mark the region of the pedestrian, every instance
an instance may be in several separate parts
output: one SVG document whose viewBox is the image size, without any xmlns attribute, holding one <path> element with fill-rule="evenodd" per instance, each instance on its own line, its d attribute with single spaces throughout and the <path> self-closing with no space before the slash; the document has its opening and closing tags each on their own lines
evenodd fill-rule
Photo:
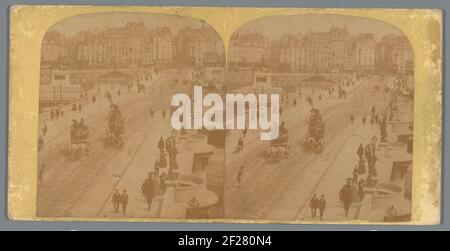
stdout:
<svg viewBox="0 0 450 251">
<path fill-rule="evenodd" d="M 41 183 L 43 179 L 43 177 L 45 170 L 45 166 L 43 163 L 39 169 L 38 174 L 38 179 L 39 183 Z"/>
<path fill-rule="evenodd" d="M 356 164 L 353 171 L 353 182 L 354 184 L 358 184 L 358 178 L 359 172 L 358 167 Z"/>
<path fill-rule="evenodd" d="M 121 196 L 118 189 L 115 189 L 115 190 L 112 196 L 112 200 L 114 208 L 114 212 L 117 213 L 119 212 L 119 209 L 121 200 Z"/>
<path fill-rule="evenodd" d="M 358 190 L 359 200 L 362 201 L 363 201 L 365 193 L 364 195 L 364 189 L 365 181 L 364 179 L 360 179 L 360 181 L 358 183 Z"/>
<path fill-rule="evenodd" d="M 166 156 L 168 155 L 164 152 L 161 152 L 159 160 L 160 160 L 160 168 L 164 168 L 167 167 L 167 161 Z"/>
<path fill-rule="evenodd" d="M 44 123 L 43 128 L 43 134 L 45 138 L 48 129 L 46 123 Z"/>
<path fill-rule="evenodd" d="M 247 134 L 247 130 L 248 130 L 246 125 L 243 131 L 243 137 L 245 138 Z"/>
<path fill-rule="evenodd" d="M 363 128 L 365 128 L 366 121 L 366 117 L 364 116 L 362 119 Z"/>
<path fill-rule="evenodd" d="M 244 166 L 242 164 L 241 166 L 238 173 L 237 178 L 237 182 L 239 187 L 242 179 L 242 178 L 244 170 Z"/>
<path fill-rule="evenodd" d="M 160 153 L 162 153 L 164 151 L 165 147 L 165 143 L 162 136 L 161 138 L 160 136 L 160 139 L 158 143 L 158 148 L 160 149 Z"/>
<path fill-rule="evenodd" d="M 59 117 L 59 109 L 55 109 L 55 118 L 58 119 Z"/>
<path fill-rule="evenodd" d="M 145 199 L 147 203 L 147 209 L 150 210 L 151 208 L 152 201 L 154 196 L 153 185 L 153 180 L 152 173 L 149 173 L 148 177 L 144 182 L 141 187 L 142 192 L 144 195 Z"/>
<path fill-rule="evenodd" d="M 52 108 L 50 111 L 50 117 L 52 121 L 54 118 L 54 111 Z"/>
<path fill-rule="evenodd" d="M 352 113 L 350 117 L 351 124 L 353 124 L 354 120 L 354 117 Z"/>
<path fill-rule="evenodd" d="M 122 214 L 125 215 L 127 207 L 129 197 L 128 199 L 128 196 L 126 191 L 125 188 L 120 196 L 120 202 L 122 206 Z"/>
<path fill-rule="evenodd" d="M 157 158 L 155 161 L 154 166 L 154 170 L 156 178 L 157 177 L 159 177 L 160 163 L 159 159 Z"/>
<path fill-rule="evenodd" d="M 344 207 L 344 197 L 345 187 L 345 183 L 341 189 L 340 188 L 339 195 L 339 199 L 341 203 L 341 207 Z"/>
<path fill-rule="evenodd" d="M 44 141 L 42 136 L 43 135 L 39 136 L 38 143 L 38 151 L 42 150 L 44 146 Z"/>
<path fill-rule="evenodd" d="M 312 198 L 311 197 L 309 205 L 311 210 L 311 214 L 312 218 L 315 218 L 316 216 L 318 204 L 318 200 L 316 196 L 316 194 L 314 194 Z"/>
<path fill-rule="evenodd" d="M 60 114 L 62 118 L 64 115 L 64 114 L 63 110 L 60 110 Z"/>
<path fill-rule="evenodd" d="M 342 194 L 344 207 L 345 215 L 346 219 L 348 216 L 349 210 L 352 203 L 352 187 L 350 183 L 350 180 L 348 180 L 346 185 L 344 185 Z"/>
<path fill-rule="evenodd" d="M 238 141 L 238 152 L 239 152 L 243 150 L 244 144 L 242 137 L 240 137 Z"/>
<path fill-rule="evenodd" d="M 359 156 L 359 160 L 362 160 L 364 153 L 364 148 L 362 143 L 361 142 L 359 148 L 358 146 L 357 155 Z"/>
<path fill-rule="evenodd" d="M 320 220 L 324 219 L 323 218 L 324 212 L 326 208 L 326 201 L 323 194 L 322 194 L 320 199 L 319 202 L 319 206 Z"/>
<path fill-rule="evenodd" d="M 368 173 L 372 176 L 376 177 L 377 173 L 376 171 L 375 164 L 377 160 L 377 157 L 375 152 L 376 146 L 376 142 L 375 140 L 371 140 L 373 141 L 367 145 L 366 144 L 365 151 L 365 156 L 367 160 L 368 166 Z"/>
<path fill-rule="evenodd" d="M 306 99 L 310 106 L 311 105 L 312 107 L 313 103 L 313 100 L 311 96 L 308 96 L 307 99 Z"/>
</svg>

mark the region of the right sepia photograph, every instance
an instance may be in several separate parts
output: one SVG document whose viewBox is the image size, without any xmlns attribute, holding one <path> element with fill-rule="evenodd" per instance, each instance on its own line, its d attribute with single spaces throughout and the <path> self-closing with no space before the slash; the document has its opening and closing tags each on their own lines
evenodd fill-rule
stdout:
<svg viewBox="0 0 450 251">
<path fill-rule="evenodd" d="M 279 136 L 273 140 L 260 140 L 260 130 L 249 130 L 247 123 L 244 129 L 227 131 L 225 147 L 224 217 L 228 219 L 269 221 L 301 221 L 328 222 L 359 220 L 371 222 L 411 222 L 414 79 L 414 52 L 409 40 L 400 30 L 390 24 L 372 19 L 341 15 L 321 14 L 304 14 L 300 15 L 264 17 L 245 24 L 233 33 L 228 44 L 226 92 L 231 93 L 279 94 Z"/>
</svg>

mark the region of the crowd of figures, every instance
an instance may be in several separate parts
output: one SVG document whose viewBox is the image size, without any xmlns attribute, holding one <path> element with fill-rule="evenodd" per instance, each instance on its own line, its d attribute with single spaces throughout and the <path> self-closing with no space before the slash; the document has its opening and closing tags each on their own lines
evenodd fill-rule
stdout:
<svg viewBox="0 0 450 251">
<path fill-rule="evenodd" d="M 169 180 L 175 180 L 177 177 L 177 173 L 178 165 L 176 159 L 178 152 L 176 145 L 176 138 L 175 133 L 164 140 L 162 136 L 158 142 L 157 147 L 159 151 L 159 158 L 156 159 L 153 168 L 154 170 L 149 172 L 147 177 L 141 186 L 141 190 L 144 196 L 145 200 L 147 204 L 147 209 L 151 211 L 151 206 L 153 201 L 156 196 L 161 196 L 165 194 L 166 190 L 166 182 Z"/>
<path fill-rule="evenodd" d="M 315 193 L 310 200 L 309 205 L 309 206 L 311 210 L 311 216 L 313 219 L 317 217 L 317 211 L 319 211 L 319 216 L 320 220 L 322 220 L 325 212 L 326 206 L 326 200 L 324 195 L 322 194 L 319 199 Z"/>
<path fill-rule="evenodd" d="M 64 111 L 60 108 L 51 108 L 50 111 L 50 119 L 52 120 L 59 119 L 61 116 L 61 119 L 64 115 Z"/>
<path fill-rule="evenodd" d="M 363 201 L 364 197 L 364 187 L 374 187 L 376 184 L 376 178 L 377 174 L 375 164 L 377 160 L 376 152 L 377 136 L 373 136 L 371 142 L 364 147 L 362 143 L 361 143 L 356 151 L 358 158 L 358 164 L 354 166 L 352 176 L 346 179 L 346 183 L 342 187 L 339 192 L 339 198 L 343 209 L 345 217 L 349 217 L 349 211 L 353 203 L 357 203 Z M 321 195 L 320 199 L 314 194 L 310 201 L 309 206 L 311 210 L 312 219 L 317 217 L 317 211 L 320 211 L 320 221 L 323 218 L 326 206 L 326 201 L 324 195 Z"/>
<path fill-rule="evenodd" d="M 378 159 L 376 155 L 378 140 L 377 136 L 373 136 L 370 142 L 364 146 L 361 142 L 356 150 L 357 160 L 357 164 L 353 167 L 352 177 L 347 178 L 346 183 L 344 184 L 339 192 L 339 196 L 346 217 L 348 217 L 350 207 L 354 203 L 360 202 L 364 200 L 364 188 L 374 188 L 377 183 L 377 174 L 376 163 Z M 385 142 L 387 135 L 386 128 L 387 112 L 383 111 L 381 116 L 374 105 L 371 109 L 370 121 L 371 127 L 379 126 L 380 132 L 381 142 Z M 362 119 L 362 126 L 365 128 L 367 120 L 365 116 Z M 354 119 L 351 115 L 351 122 L 352 124 Z"/>
</svg>

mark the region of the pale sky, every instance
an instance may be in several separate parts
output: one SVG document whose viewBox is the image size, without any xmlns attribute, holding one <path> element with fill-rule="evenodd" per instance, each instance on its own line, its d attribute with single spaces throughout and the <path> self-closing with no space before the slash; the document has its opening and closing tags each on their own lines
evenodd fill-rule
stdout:
<svg viewBox="0 0 450 251">
<path fill-rule="evenodd" d="M 351 34 L 356 34 L 362 32 L 373 33 L 377 41 L 383 36 L 389 34 L 401 35 L 402 33 L 392 25 L 384 22 L 371 19 L 347 16 L 324 14 L 301 14 L 299 15 L 273 16 L 258 19 L 244 25 L 237 30 L 244 33 L 255 32 L 259 32 L 266 36 L 271 40 L 279 38 L 282 34 L 287 34 L 306 33 L 310 31 L 329 31 L 331 25 L 342 27 L 346 24 Z M 175 33 L 181 28 L 188 26 L 195 28 L 201 27 L 202 22 L 192 18 L 173 15 L 142 13 L 110 12 L 108 13 L 101 13 L 80 15 L 69 18 L 59 22 L 52 26 L 49 30 L 56 30 L 67 36 L 72 36 L 81 31 L 88 31 L 101 30 L 107 27 L 123 27 L 129 21 L 138 22 L 143 21 L 147 27 L 151 29 L 158 26 L 168 26 Z"/>
<path fill-rule="evenodd" d="M 102 13 L 78 15 L 61 21 L 52 26 L 49 31 L 55 30 L 60 32 L 66 36 L 72 36 L 81 31 L 87 31 L 102 30 L 107 27 L 123 27 L 128 21 L 139 22 L 142 20 L 149 29 L 159 26 L 166 26 L 170 27 L 172 32 L 176 32 L 181 28 L 188 26 L 191 26 L 192 28 L 201 27 L 202 22 L 193 18 L 170 15 L 159 14 L 115 12 L 113 13 Z"/>
<path fill-rule="evenodd" d="M 362 32 L 369 33 L 373 33 L 376 39 L 378 40 L 385 35 L 389 34 L 402 35 L 401 31 L 389 24 L 384 22 L 371 19 L 347 16 L 324 14 L 303 14 L 299 15 L 275 16 L 261 18 L 244 25 L 237 31 L 247 33 L 259 32 L 266 36 L 271 40 L 279 38 L 284 34 L 306 33 L 310 31 L 329 31 L 332 25 L 341 28 L 347 25 L 350 33 L 355 34 Z"/>
</svg>

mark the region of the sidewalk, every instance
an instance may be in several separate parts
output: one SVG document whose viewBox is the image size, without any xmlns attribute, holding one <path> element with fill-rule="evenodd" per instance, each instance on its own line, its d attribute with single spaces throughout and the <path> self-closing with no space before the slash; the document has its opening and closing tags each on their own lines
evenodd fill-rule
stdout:
<svg viewBox="0 0 450 251">
<path fill-rule="evenodd" d="M 346 178 L 353 178 L 353 170 L 358 161 L 358 157 L 356 152 L 361 142 L 364 146 L 369 143 L 372 137 L 378 133 L 375 126 L 372 128 L 367 123 L 364 129 L 360 122 L 362 117 L 355 119 L 353 134 L 342 148 L 334 161 L 330 165 L 322 178 L 311 193 L 311 195 L 315 193 L 318 198 L 323 194 L 327 202 L 326 208 L 323 220 L 330 221 L 335 221 L 353 219 L 357 218 L 358 208 L 354 203 L 350 209 L 348 218 L 345 217 L 345 213 L 339 197 L 339 191 L 346 182 Z M 297 218 L 303 220 L 320 220 L 318 217 L 313 219 L 311 215 L 311 211 L 309 207 L 309 198 Z M 317 216 L 320 214 L 317 211 Z"/>
<path fill-rule="evenodd" d="M 170 120 L 149 121 L 143 128 L 147 128 L 151 126 L 155 127 L 142 138 L 136 138 L 134 144 L 139 145 L 138 149 L 129 161 L 125 170 L 115 175 L 116 180 L 113 186 L 110 195 L 106 197 L 103 205 L 99 212 L 98 217 L 116 217 L 149 218 L 185 218 L 187 203 L 170 201 L 163 201 L 174 196 L 168 193 L 175 191 L 168 189 L 164 195 L 154 198 L 150 210 L 147 209 L 147 204 L 141 190 L 141 186 L 150 171 L 154 171 L 153 167 L 155 159 L 159 157 L 159 150 L 156 146 L 158 141 L 161 136 L 165 139 L 170 135 L 172 128 L 165 124 Z M 177 142 L 177 148 L 180 152 L 177 159 L 179 166 L 178 170 L 181 175 L 191 174 L 193 161 L 193 153 L 184 147 L 184 141 Z M 118 188 L 120 192 L 125 188 L 129 197 L 129 201 L 125 217 L 120 213 L 114 213 L 111 199 L 112 191 Z M 220 167 L 223 167 L 223 151 L 216 149 L 210 159 L 208 168 L 218 168 L 217 164 L 222 163 Z M 202 204 L 202 200 L 211 198 L 207 196 L 214 196 L 210 190 L 204 190 L 202 194 L 206 197 L 197 197 L 198 201 Z M 167 174 L 169 167 L 160 170 L 160 173 L 164 172 Z M 208 179 L 204 183 L 215 182 Z M 216 174 L 217 170 L 214 170 L 212 175 Z"/>
</svg>

